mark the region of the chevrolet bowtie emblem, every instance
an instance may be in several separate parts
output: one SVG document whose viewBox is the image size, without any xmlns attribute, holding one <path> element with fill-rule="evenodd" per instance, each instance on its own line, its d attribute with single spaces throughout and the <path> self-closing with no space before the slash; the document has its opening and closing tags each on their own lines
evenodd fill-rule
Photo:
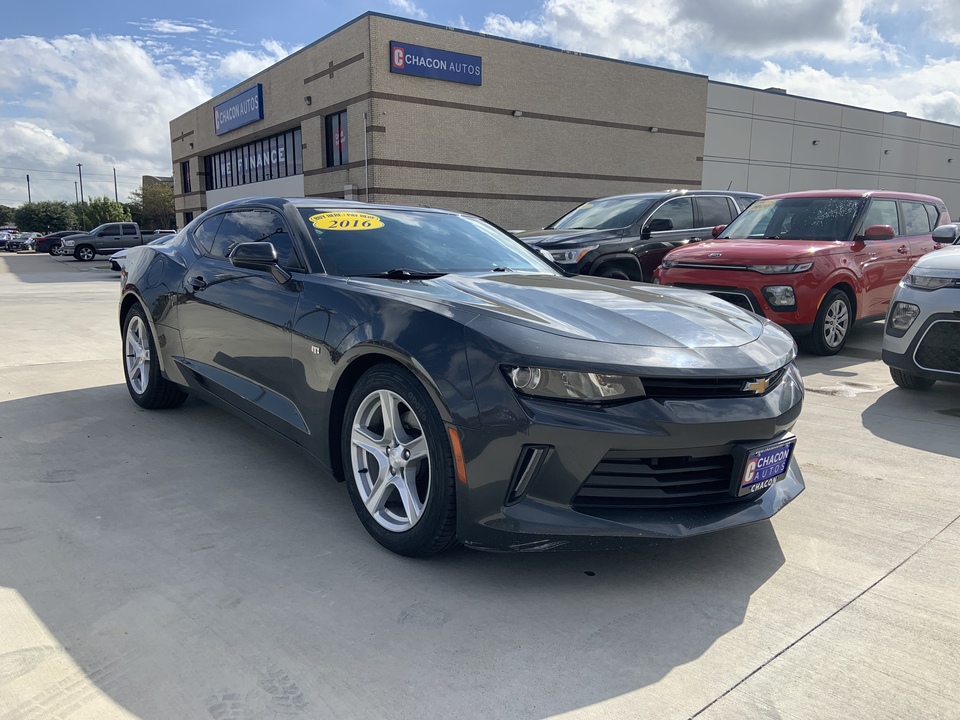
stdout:
<svg viewBox="0 0 960 720">
<path fill-rule="evenodd" d="M 765 392 L 769 385 L 769 381 L 765 378 L 758 378 L 760 379 L 745 382 L 742 390 L 745 392 L 752 392 L 757 395 L 761 395 Z"/>
</svg>

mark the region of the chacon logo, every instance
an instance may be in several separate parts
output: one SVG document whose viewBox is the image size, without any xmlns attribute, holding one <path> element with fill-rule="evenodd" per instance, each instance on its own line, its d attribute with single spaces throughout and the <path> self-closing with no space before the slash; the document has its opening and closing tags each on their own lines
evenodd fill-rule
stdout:
<svg viewBox="0 0 960 720">
<path fill-rule="evenodd" d="M 398 46 L 393 47 L 392 62 L 392 66 L 395 68 L 402 69 L 405 65 L 405 48 Z"/>
</svg>

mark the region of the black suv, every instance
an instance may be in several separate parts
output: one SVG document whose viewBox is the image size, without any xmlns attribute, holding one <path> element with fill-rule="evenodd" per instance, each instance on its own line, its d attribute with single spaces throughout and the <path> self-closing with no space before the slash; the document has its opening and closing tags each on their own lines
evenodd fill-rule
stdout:
<svg viewBox="0 0 960 720">
<path fill-rule="evenodd" d="M 714 226 L 726 225 L 744 209 L 763 195 L 738 191 L 675 190 L 671 191 L 614 196 L 589 201 L 578 206 L 544 229 L 514 233 L 526 243 L 549 252 L 556 263 L 569 272 L 596 276 L 649 282 L 665 254 L 674 248 L 689 243 L 711 238 Z"/>
</svg>

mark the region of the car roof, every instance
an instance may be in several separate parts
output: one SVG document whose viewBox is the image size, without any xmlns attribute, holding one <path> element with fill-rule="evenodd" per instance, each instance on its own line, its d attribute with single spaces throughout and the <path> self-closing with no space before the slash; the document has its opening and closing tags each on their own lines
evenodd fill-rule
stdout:
<svg viewBox="0 0 960 720">
<path fill-rule="evenodd" d="M 351 208 L 364 209 L 369 212 L 373 212 L 378 209 L 427 212 L 450 215 L 458 215 L 471 214 L 431 207 L 409 206 L 368 203 L 365 202 L 331 198 L 279 197 L 262 196 L 264 197 L 250 197 L 229 201 L 210 209 L 219 209 L 224 210 L 236 207 L 247 207 L 253 205 L 266 205 L 275 207 L 279 209 L 288 204 L 298 208 L 325 208 L 336 209 Z"/>
<path fill-rule="evenodd" d="M 866 189 L 832 189 L 830 190 L 810 190 L 784 193 L 766 196 L 766 199 L 797 198 L 808 197 L 848 197 L 852 198 L 863 197 L 873 197 L 895 199 L 904 199 L 936 203 L 943 205 L 942 199 L 929 195 L 901 191 Z"/>
<path fill-rule="evenodd" d="M 588 202 L 593 202 L 603 200 L 636 199 L 661 199 L 669 197 L 688 195 L 718 195 L 738 197 L 752 197 L 758 199 L 764 196 L 759 193 L 735 190 L 717 190 L 701 189 L 697 190 L 679 189 L 668 190 L 652 192 L 632 193 L 597 198 Z"/>
</svg>

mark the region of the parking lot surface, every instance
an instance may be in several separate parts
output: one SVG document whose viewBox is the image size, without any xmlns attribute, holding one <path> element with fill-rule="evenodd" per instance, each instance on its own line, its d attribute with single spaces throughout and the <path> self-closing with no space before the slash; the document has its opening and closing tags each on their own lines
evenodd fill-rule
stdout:
<svg viewBox="0 0 960 720">
<path fill-rule="evenodd" d="M 682 542 L 600 553 L 490 554 L 460 549 L 424 562 L 389 554 L 366 535 L 343 488 L 311 463 L 232 416 L 195 399 L 172 411 L 144 412 L 130 400 L 123 379 L 117 316 L 118 276 L 95 263 L 21 253 L 0 259 L 0 720 L 64 718 L 112 719 L 437 718 L 959 718 L 960 699 L 960 385 L 939 384 L 928 394 L 896 389 L 880 359 L 881 323 L 857 328 L 838 357 L 800 356 L 808 396 L 795 434 L 808 490 L 769 522 Z"/>
</svg>

